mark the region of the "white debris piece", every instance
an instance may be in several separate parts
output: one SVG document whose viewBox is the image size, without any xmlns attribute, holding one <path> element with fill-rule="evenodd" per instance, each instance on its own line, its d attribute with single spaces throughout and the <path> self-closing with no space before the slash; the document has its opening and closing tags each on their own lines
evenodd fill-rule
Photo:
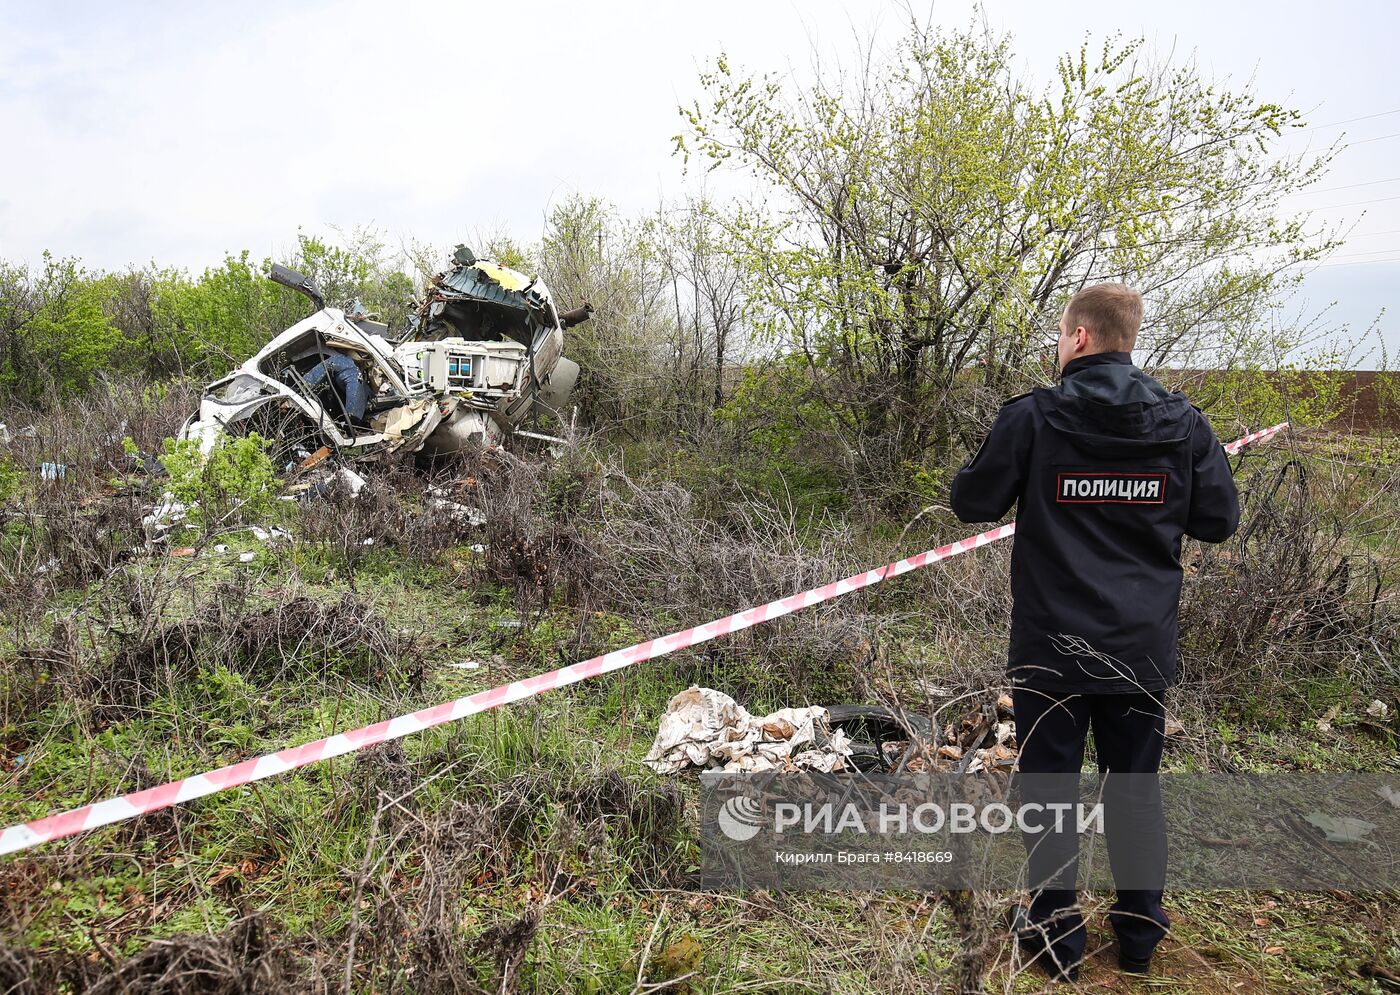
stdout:
<svg viewBox="0 0 1400 995">
<path fill-rule="evenodd" d="M 913 681 L 913 688 L 930 698 L 945 698 L 952 697 L 954 693 L 953 690 L 943 685 L 935 684 L 925 680 L 920 679 Z"/>
<path fill-rule="evenodd" d="M 849 738 L 842 730 L 829 731 L 827 710 L 820 706 L 781 709 L 763 717 L 754 717 L 729 696 L 712 689 L 693 686 L 670 699 L 655 740 L 644 762 L 658 773 L 674 773 L 690 765 L 702 766 L 723 765 L 723 770 L 750 772 L 797 768 L 828 772 L 845 766 L 845 759 L 852 751 Z M 794 748 L 810 744 L 811 748 L 794 754 Z"/>
<path fill-rule="evenodd" d="M 255 559 L 256 555 L 254 551 L 246 551 L 239 554 L 239 561 L 245 563 L 250 563 Z"/>
<path fill-rule="evenodd" d="M 271 542 L 290 539 L 292 538 L 291 533 L 279 527 L 274 527 L 270 530 L 257 526 L 252 526 L 248 528 L 259 542 Z"/>
<path fill-rule="evenodd" d="M 173 499 L 168 493 L 162 498 L 161 502 L 152 509 L 151 513 L 142 518 L 143 526 L 158 531 L 163 531 L 186 518 L 190 507 Z"/>
<path fill-rule="evenodd" d="M 1327 841 L 1349 843 L 1364 842 L 1363 838 L 1373 830 L 1377 828 L 1377 824 L 1364 820 L 1347 816 L 1334 816 L 1319 812 L 1313 812 L 1304 816 L 1304 820 L 1323 830 Z"/>
<path fill-rule="evenodd" d="M 347 467 L 342 467 L 335 476 L 345 482 L 351 496 L 357 496 L 366 484 L 366 479 Z"/>
<path fill-rule="evenodd" d="M 478 509 L 461 503 L 440 498 L 434 498 L 429 501 L 431 507 L 442 510 L 452 517 L 463 520 L 474 526 L 484 525 L 486 521 L 484 514 Z"/>
<path fill-rule="evenodd" d="M 1387 704 L 1379 699 L 1374 699 L 1366 708 L 1367 715 L 1375 718 L 1379 718 L 1383 719 L 1387 717 L 1389 710 Z"/>
</svg>

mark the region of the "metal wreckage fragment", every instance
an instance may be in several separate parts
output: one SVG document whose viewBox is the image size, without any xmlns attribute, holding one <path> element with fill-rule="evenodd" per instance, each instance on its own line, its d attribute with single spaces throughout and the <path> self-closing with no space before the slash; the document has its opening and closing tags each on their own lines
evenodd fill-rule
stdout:
<svg viewBox="0 0 1400 995">
<path fill-rule="evenodd" d="M 563 355 L 564 330 L 590 319 L 590 304 L 560 313 L 545 283 L 457 246 L 450 269 L 435 276 L 400 342 L 356 301 L 341 308 L 327 306 L 315 282 L 283 266 L 273 266 L 270 278 L 309 297 L 316 312 L 277 335 L 239 368 L 206 388 L 197 413 L 186 422 L 180 437 L 198 440 L 205 454 L 226 434 L 245 435 L 255 432 L 272 442 L 278 458 L 295 458 L 327 447 L 344 459 L 412 452 L 432 456 L 495 445 L 510 435 L 536 436 L 520 427 L 535 409 L 560 416 L 580 369 Z"/>
</svg>

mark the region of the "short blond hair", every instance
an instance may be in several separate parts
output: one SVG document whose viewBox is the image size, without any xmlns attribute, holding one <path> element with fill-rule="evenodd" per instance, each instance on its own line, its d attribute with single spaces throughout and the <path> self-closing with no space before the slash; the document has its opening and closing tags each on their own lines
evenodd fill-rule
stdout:
<svg viewBox="0 0 1400 995">
<path fill-rule="evenodd" d="M 1104 283 L 1082 289 L 1072 298 L 1066 309 L 1066 325 L 1070 330 L 1083 325 L 1100 347 L 1105 350 L 1127 352 L 1133 349 L 1143 317 L 1143 301 L 1138 292 L 1122 283 Z"/>
</svg>

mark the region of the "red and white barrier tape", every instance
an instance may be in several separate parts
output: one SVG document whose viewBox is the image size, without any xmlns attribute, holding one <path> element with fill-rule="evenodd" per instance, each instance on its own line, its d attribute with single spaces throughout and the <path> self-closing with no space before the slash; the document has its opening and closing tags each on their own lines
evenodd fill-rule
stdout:
<svg viewBox="0 0 1400 995">
<path fill-rule="evenodd" d="M 715 639 L 838 597 L 1006 538 L 1015 532 L 1015 522 L 871 570 L 685 630 L 405 715 L 145 790 L 127 794 L 26 823 L 11 826 L 0 832 L 0 856 L 285 773 L 321 760 L 332 758 L 411 734 Z M 1287 422 L 1243 438 L 1225 447 L 1230 452 L 1270 436 L 1287 426 Z"/>
<path fill-rule="evenodd" d="M 1232 455 L 1236 453 L 1242 448 L 1253 443 L 1266 440 L 1289 426 L 1290 422 L 1284 422 L 1258 432 L 1249 434 L 1224 446 L 1225 451 Z"/>
</svg>

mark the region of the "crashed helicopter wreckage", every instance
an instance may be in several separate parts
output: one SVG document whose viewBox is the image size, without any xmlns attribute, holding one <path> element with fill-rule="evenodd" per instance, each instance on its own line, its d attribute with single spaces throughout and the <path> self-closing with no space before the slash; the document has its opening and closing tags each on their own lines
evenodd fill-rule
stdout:
<svg viewBox="0 0 1400 995">
<path fill-rule="evenodd" d="M 388 328 L 353 301 L 343 309 L 327 306 L 315 282 L 285 267 L 273 265 L 270 278 L 307 296 L 317 308 L 313 314 L 279 334 L 237 370 L 206 388 L 198 412 L 185 423 L 180 438 L 197 440 L 206 455 L 223 435 L 257 434 L 272 441 L 280 456 L 291 457 L 326 447 L 344 459 L 413 452 L 433 456 L 494 445 L 511 435 L 538 436 L 519 427 L 535 409 L 559 416 L 578 376 L 579 366 L 563 356 L 563 331 L 590 318 L 590 304 L 559 313 L 544 282 L 457 247 L 450 270 L 433 277 L 402 341 L 391 340 Z"/>
</svg>

